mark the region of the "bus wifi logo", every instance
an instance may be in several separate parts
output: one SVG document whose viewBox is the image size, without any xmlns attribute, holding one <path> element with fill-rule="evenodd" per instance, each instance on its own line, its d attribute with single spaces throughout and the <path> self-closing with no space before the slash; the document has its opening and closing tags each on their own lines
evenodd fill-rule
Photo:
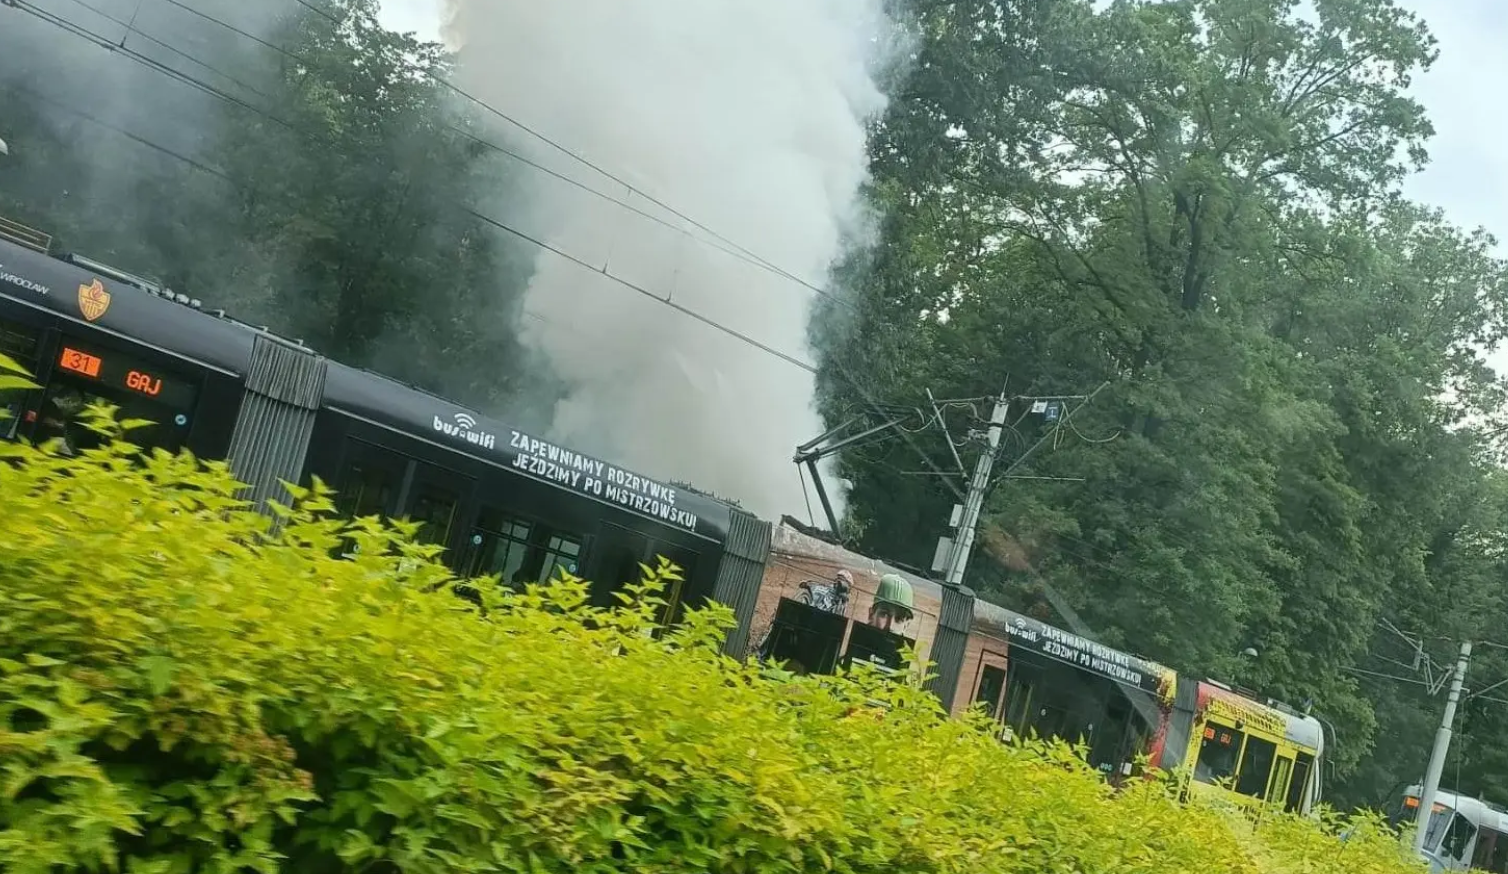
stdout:
<svg viewBox="0 0 1508 874">
<path fill-rule="evenodd" d="M 452 414 L 453 422 L 434 415 L 433 424 L 434 430 L 484 449 L 495 449 L 496 441 L 495 435 L 477 428 L 477 420 L 467 413 L 459 412 Z"/>
</svg>

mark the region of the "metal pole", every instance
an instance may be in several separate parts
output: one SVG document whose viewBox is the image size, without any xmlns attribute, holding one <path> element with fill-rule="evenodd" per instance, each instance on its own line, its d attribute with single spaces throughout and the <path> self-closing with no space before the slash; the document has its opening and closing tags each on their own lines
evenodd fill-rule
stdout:
<svg viewBox="0 0 1508 874">
<path fill-rule="evenodd" d="M 1472 642 L 1466 641 L 1461 644 L 1460 654 L 1451 683 L 1441 724 L 1437 733 L 1421 795 L 1414 839 L 1414 850 L 1417 855 L 1423 853 L 1427 828 L 1434 804 L 1452 736 L 1453 724 L 1472 650 Z"/>
<path fill-rule="evenodd" d="M 989 486 L 989 477 L 1001 437 L 1010 403 L 1003 388 L 992 412 L 987 439 L 988 446 L 977 462 L 960 520 L 956 541 L 950 557 L 945 578 L 946 583 L 953 586 L 961 585 L 966 567 L 969 560 L 984 499 Z"/>
<path fill-rule="evenodd" d="M 830 527 L 831 532 L 834 537 L 841 537 L 838 521 L 817 467 L 817 459 L 809 458 L 806 462 L 821 504 Z"/>
</svg>

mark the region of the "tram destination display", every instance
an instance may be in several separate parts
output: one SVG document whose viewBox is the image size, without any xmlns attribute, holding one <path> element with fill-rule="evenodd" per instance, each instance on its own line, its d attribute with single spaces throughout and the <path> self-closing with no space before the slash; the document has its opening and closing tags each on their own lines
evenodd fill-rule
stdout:
<svg viewBox="0 0 1508 874">
<path fill-rule="evenodd" d="M 61 346 L 56 363 L 59 369 L 78 378 L 143 397 L 175 409 L 183 409 L 192 406 L 198 389 L 191 383 L 164 372 L 160 369 L 125 355 L 66 340 Z"/>
</svg>

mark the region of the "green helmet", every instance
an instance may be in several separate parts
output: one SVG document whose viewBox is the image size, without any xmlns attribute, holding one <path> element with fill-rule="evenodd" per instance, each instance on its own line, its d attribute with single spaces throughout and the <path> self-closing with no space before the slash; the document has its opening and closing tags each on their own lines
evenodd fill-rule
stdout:
<svg viewBox="0 0 1508 874">
<path fill-rule="evenodd" d="M 875 604 L 888 604 L 902 611 L 908 616 L 914 612 L 914 604 L 912 588 L 909 582 L 903 577 L 897 574 L 889 573 L 881 576 L 875 598 Z"/>
</svg>

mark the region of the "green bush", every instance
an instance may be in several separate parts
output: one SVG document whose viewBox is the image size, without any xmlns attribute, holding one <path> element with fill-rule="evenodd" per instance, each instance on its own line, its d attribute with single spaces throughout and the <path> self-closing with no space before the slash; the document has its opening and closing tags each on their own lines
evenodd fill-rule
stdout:
<svg viewBox="0 0 1508 874">
<path fill-rule="evenodd" d="M 658 589 L 676 570 L 662 564 L 620 609 L 592 609 L 578 579 L 510 595 L 484 580 L 482 608 L 442 591 L 456 583 L 407 526 L 333 520 L 326 490 L 298 491 L 277 531 L 244 506 L 225 467 L 159 453 L 144 456 L 119 439 L 76 458 L 0 443 L 0 870 L 17 874 L 83 870 L 149 872 L 811 872 L 1148 872 L 1351 872 L 1397 874 L 1410 870 L 1393 839 L 1361 828 L 1344 844 L 1304 821 L 1275 820 L 1256 832 L 1214 810 L 1179 808 L 1151 781 L 1115 793 L 1063 746 L 1005 747 L 989 737 L 981 719 L 948 720 L 925 692 L 865 673 L 819 681 L 761 669 L 722 656 L 716 645 L 730 618 L 722 608 L 695 613 L 674 633 L 653 635 Z M 334 557 L 349 537 L 360 547 L 351 560 Z"/>
</svg>

